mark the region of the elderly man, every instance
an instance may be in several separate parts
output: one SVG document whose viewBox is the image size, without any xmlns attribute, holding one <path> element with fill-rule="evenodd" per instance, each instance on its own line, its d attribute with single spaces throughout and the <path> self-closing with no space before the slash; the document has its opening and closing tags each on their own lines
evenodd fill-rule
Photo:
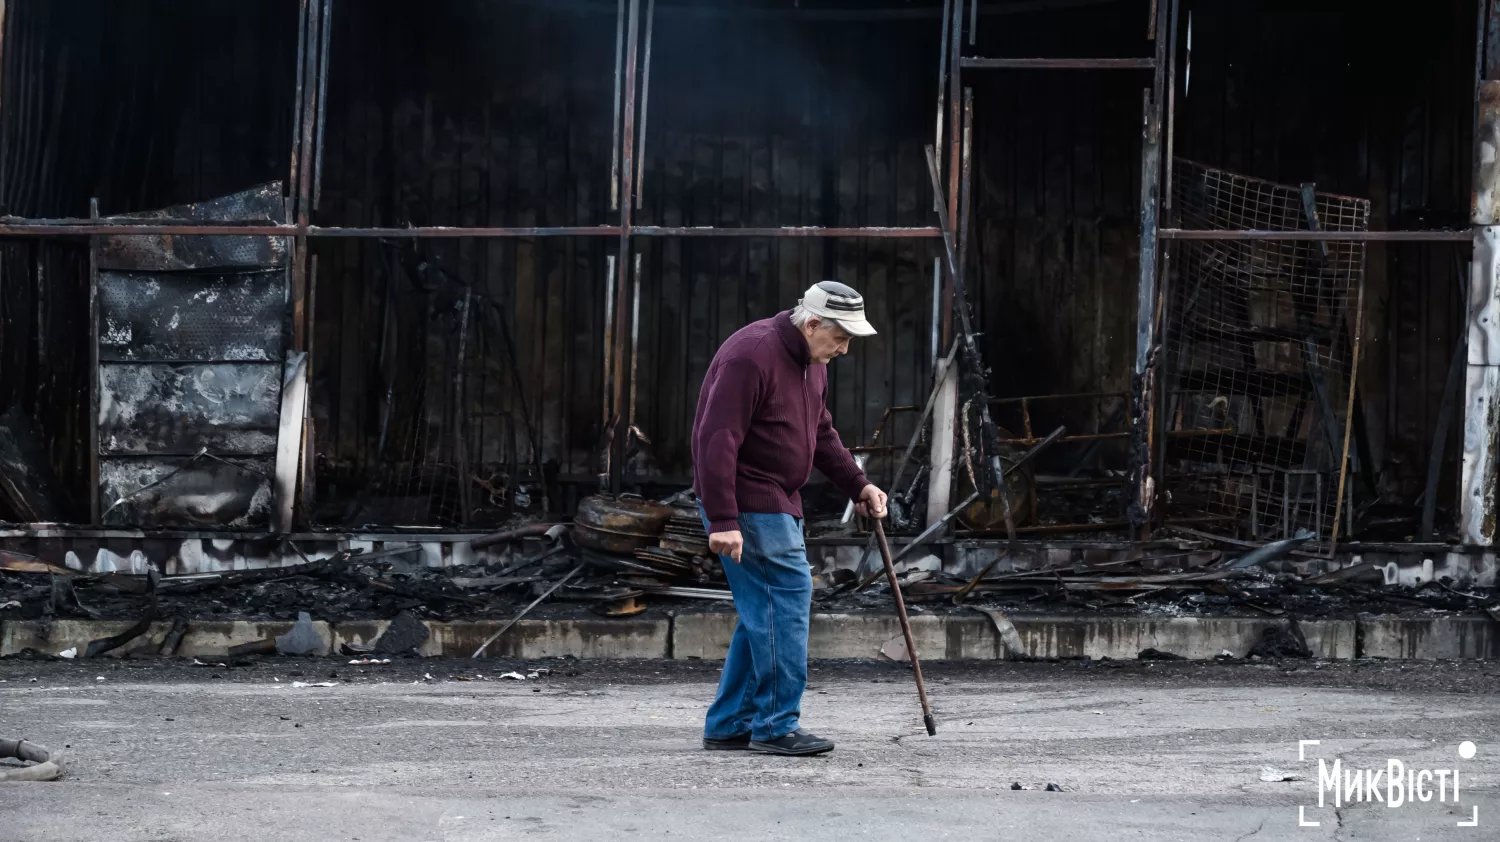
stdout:
<svg viewBox="0 0 1500 842">
<path fill-rule="evenodd" d="M 703 744 L 708 750 L 752 750 L 783 755 L 811 755 L 832 751 L 833 743 L 799 729 L 800 702 L 806 683 L 811 577 L 805 550 L 800 492 L 815 466 L 852 499 L 862 515 L 884 517 L 887 495 L 869 482 L 837 435 L 825 404 L 828 362 L 847 352 L 851 337 L 876 334 L 865 317 L 862 296 L 846 285 L 825 280 L 809 288 L 795 308 L 741 328 L 722 345 L 709 367 L 700 394 L 692 434 L 694 484 L 712 550 L 720 555 L 739 616 L 715 699 L 707 713 Z"/>
</svg>

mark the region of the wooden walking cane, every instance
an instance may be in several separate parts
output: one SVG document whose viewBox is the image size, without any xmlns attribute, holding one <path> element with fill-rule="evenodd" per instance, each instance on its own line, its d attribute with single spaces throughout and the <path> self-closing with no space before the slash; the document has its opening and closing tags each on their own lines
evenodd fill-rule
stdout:
<svg viewBox="0 0 1500 842">
<path fill-rule="evenodd" d="M 891 554 L 883 528 L 882 520 L 875 519 L 875 534 L 897 611 L 914 674 L 917 689 L 923 713 L 923 720 L 929 737 L 937 734 L 935 721 L 928 699 L 922 675 L 921 668 L 901 590 L 897 580 Z"/>
</svg>

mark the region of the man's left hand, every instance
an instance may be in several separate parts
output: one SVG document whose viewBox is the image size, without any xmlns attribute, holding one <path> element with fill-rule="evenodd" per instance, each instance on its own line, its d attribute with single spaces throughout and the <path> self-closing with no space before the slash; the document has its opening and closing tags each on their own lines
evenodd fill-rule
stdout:
<svg viewBox="0 0 1500 842">
<path fill-rule="evenodd" d="M 886 513 L 887 494 L 873 484 L 868 484 L 862 490 L 856 503 L 856 510 L 859 515 L 867 517 L 884 518 Z"/>
</svg>

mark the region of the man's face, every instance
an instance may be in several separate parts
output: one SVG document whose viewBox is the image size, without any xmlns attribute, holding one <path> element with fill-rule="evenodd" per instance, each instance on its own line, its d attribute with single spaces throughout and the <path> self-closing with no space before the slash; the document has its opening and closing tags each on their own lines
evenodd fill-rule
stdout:
<svg viewBox="0 0 1500 842">
<path fill-rule="evenodd" d="M 826 364 L 848 352 L 851 336 L 834 322 L 815 318 L 809 320 L 802 331 L 808 342 L 810 359 L 813 364 Z"/>
</svg>

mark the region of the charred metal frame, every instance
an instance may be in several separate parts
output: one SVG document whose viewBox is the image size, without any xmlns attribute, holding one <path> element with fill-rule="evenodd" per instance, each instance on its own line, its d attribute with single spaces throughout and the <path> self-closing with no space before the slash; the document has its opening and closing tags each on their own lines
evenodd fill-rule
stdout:
<svg viewBox="0 0 1500 842">
<path fill-rule="evenodd" d="M 973 46 L 979 18 L 977 0 L 944 0 L 941 13 L 941 48 L 934 141 L 940 169 L 946 163 L 946 211 L 953 223 L 959 272 L 967 254 L 967 223 L 959 203 L 969 175 L 962 159 L 963 71 L 1036 70 L 1153 71 L 1152 83 L 1144 90 L 1140 285 L 1132 433 L 1138 510 L 1131 519 L 1143 539 L 1150 534 L 1154 488 L 1152 466 L 1160 449 L 1151 358 L 1163 305 L 1161 240 L 1258 240 L 1472 242 L 1476 246 L 1470 299 L 1469 404 L 1464 442 L 1464 540 L 1475 544 L 1493 544 L 1500 422 L 1484 402 L 1500 398 L 1500 333 L 1490 337 L 1476 311 L 1500 306 L 1500 167 L 1475 163 L 1473 229 L 1346 232 L 1308 231 L 1202 231 L 1163 226 L 1159 213 L 1170 210 L 1179 0 L 1154 1 L 1146 30 L 1157 45 L 1153 56 L 1129 58 L 1041 58 L 962 56 L 965 18 Z M 309 238 L 379 238 L 383 239 L 617 237 L 610 275 L 614 290 L 606 295 L 606 390 L 600 412 L 609 429 L 602 478 L 613 491 L 622 487 L 634 389 L 634 343 L 629 317 L 633 241 L 639 237 L 940 239 L 944 233 L 937 226 L 720 228 L 635 225 L 632 211 L 640 206 L 654 0 L 647 0 L 643 34 L 641 0 L 618 0 L 610 206 L 620 214 L 618 224 L 590 226 L 369 228 L 313 225 L 310 218 L 319 201 L 334 0 L 300 0 L 293 129 L 287 197 L 289 225 L 200 224 L 190 220 L 158 219 L 145 223 L 84 218 L 51 219 L 0 217 L 0 237 L 85 236 L 131 234 L 280 236 L 292 238 L 292 350 L 310 351 Z M 1500 144 L 1500 0 L 1479 0 L 1476 144 Z M 953 343 L 955 278 L 950 270 L 940 289 L 936 348 Z M 936 406 L 934 424 L 957 413 L 956 397 Z M 4 0 L 0 0 L 0 55 L 4 48 Z"/>
</svg>

